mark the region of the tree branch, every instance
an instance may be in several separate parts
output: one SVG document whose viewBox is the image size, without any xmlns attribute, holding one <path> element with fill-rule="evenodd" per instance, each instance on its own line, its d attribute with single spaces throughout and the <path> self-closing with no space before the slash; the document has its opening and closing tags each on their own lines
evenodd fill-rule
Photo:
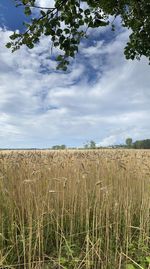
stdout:
<svg viewBox="0 0 150 269">
<path fill-rule="evenodd" d="M 53 14 L 55 15 L 58 11 L 60 7 L 68 1 L 69 0 L 63 0 L 58 6 L 53 8 L 49 9 L 47 13 L 43 15 L 36 20 L 36 23 L 43 19 L 45 17 L 49 15 L 55 11 L 55 10 L 57 11 Z M 30 32 L 30 27 L 33 25 L 29 26 L 29 27 L 22 35 L 18 40 L 17 43 L 19 46 L 19 42 L 22 40 L 23 36 L 24 35 Z"/>
</svg>

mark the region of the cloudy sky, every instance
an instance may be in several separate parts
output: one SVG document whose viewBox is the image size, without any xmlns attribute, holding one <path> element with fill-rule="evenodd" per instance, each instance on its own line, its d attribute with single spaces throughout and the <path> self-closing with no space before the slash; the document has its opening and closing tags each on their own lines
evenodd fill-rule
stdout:
<svg viewBox="0 0 150 269">
<path fill-rule="evenodd" d="M 0 5 L 0 117 L 0 148 L 13 148 L 30 147 L 45 148 L 57 144 L 65 144 L 68 146 L 81 146 L 89 140 L 93 140 L 100 145 L 107 145 L 123 143 L 127 137 L 131 137 L 135 140 L 140 139 L 150 138 L 150 67 L 147 59 L 142 58 L 140 62 L 136 61 L 128 61 L 124 59 L 123 49 L 128 39 L 129 34 L 128 30 L 120 28 L 118 21 L 117 31 L 113 34 L 109 28 L 100 29 L 95 31 L 89 31 L 89 40 L 82 42 L 78 55 L 69 67 L 67 72 L 56 71 L 56 62 L 53 60 L 49 38 L 43 37 L 40 43 L 32 51 L 23 46 L 18 52 L 12 54 L 10 50 L 5 47 L 13 30 L 17 29 L 22 30 L 22 21 L 26 20 L 21 9 L 15 7 L 12 0 L 1 0 Z M 42 0 L 38 0 L 38 4 L 43 4 L 50 1 Z"/>
</svg>

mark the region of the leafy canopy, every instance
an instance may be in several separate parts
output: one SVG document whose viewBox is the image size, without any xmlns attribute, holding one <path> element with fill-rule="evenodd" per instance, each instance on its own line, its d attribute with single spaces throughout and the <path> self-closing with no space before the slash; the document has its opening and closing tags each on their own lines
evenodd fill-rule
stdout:
<svg viewBox="0 0 150 269">
<path fill-rule="evenodd" d="M 28 48 L 32 49 L 36 43 L 38 43 L 42 35 L 49 36 L 52 42 L 52 46 L 57 47 L 63 51 L 61 55 L 57 56 L 58 66 L 56 68 L 66 70 L 70 59 L 75 57 L 80 43 L 83 38 L 87 37 L 87 32 L 88 28 L 94 28 L 106 26 L 110 24 L 113 31 L 115 29 L 115 25 L 110 20 L 110 15 L 114 16 L 114 20 L 118 15 L 121 19 L 122 26 L 131 29 L 131 34 L 124 50 L 125 55 L 127 59 L 140 59 L 142 55 L 146 56 L 150 60 L 150 0 L 75 0 L 55 0 L 54 6 L 50 8 L 46 7 L 40 7 L 36 5 L 36 0 L 14 0 L 17 6 L 23 6 L 25 15 L 30 17 L 29 23 L 24 23 L 26 30 L 22 33 L 14 32 L 10 37 L 11 41 L 6 46 L 12 49 L 13 52 L 25 44 Z M 39 12 L 35 12 L 36 8 Z"/>
</svg>

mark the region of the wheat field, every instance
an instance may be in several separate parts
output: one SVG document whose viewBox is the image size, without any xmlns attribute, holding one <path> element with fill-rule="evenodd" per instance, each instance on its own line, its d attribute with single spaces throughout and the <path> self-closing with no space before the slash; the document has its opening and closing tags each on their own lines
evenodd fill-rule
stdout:
<svg viewBox="0 0 150 269">
<path fill-rule="evenodd" d="M 150 269 L 150 151 L 142 150 L 105 149 L 99 150 L 25 151 L 0 151 L 0 268 L 20 269 L 18 268 L 33 269 L 131 269 L 137 268 Z"/>
</svg>

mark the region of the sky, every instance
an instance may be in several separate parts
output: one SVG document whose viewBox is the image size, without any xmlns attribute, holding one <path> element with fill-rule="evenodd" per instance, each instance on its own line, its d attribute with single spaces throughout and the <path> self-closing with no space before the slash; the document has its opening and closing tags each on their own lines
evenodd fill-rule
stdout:
<svg viewBox="0 0 150 269">
<path fill-rule="evenodd" d="M 14 54 L 4 46 L 9 41 L 9 37 L 14 30 L 23 30 L 22 22 L 27 20 L 21 8 L 16 8 L 13 0 L 1 0 L 0 5 L 0 118 L 0 148 L 48 148 L 57 144 L 64 144 L 69 147 L 82 146 L 89 140 L 94 140 L 98 145 L 105 146 L 124 143 L 127 137 L 132 137 L 134 141 L 140 139 L 145 139 L 150 138 L 150 122 L 149 118 L 150 112 L 150 67 L 147 59 L 143 57 L 140 61 L 136 61 L 126 60 L 123 53 L 124 48 L 129 36 L 129 30 L 120 27 L 119 20 L 115 22 L 117 26 L 116 32 L 111 32 L 109 27 L 93 30 L 88 30 L 89 38 L 81 43 L 77 57 L 72 61 L 67 72 L 56 71 L 56 63 L 54 59 L 55 51 L 51 51 L 51 45 L 49 37 L 42 37 L 40 42 L 32 51 L 24 46 Z M 46 6 L 50 0 L 37 0 L 37 4 Z"/>
</svg>

